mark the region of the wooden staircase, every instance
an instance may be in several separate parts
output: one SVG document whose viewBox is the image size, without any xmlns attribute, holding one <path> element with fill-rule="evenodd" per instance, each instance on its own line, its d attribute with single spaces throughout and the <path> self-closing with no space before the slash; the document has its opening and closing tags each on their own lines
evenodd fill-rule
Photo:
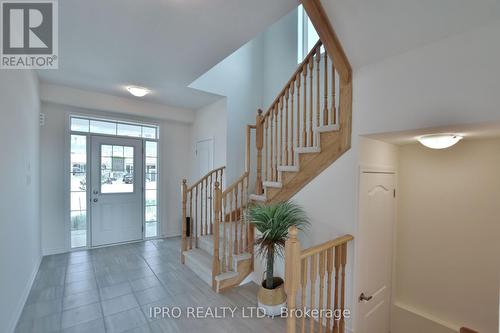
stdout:
<svg viewBox="0 0 500 333">
<path fill-rule="evenodd" d="M 255 123 L 246 126 L 246 161 L 243 175 L 227 187 L 223 186 L 224 167 L 213 170 L 189 187 L 185 179 L 182 184 L 182 237 L 181 260 L 218 292 L 240 284 L 253 270 L 253 257 L 254 230 L 243 211 L 252 202 L 275 202 L 288 200 L 350 148 L 351 140 L 352 92 L 351 67 L 323 9 L 319 0 L 303 0 L 303 6 L 321 38 L 298 67 L 266 112 L 258 110 Z M 251 162 L 252 130 L 255 134 L 256 160 Z M 250 169 L 255 170 L 255 179 L 250 179 Z"/>
</svg>

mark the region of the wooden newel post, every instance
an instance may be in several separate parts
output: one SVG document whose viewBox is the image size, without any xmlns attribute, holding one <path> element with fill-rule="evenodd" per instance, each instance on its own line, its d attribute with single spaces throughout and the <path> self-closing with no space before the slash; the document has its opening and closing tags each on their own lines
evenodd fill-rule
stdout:
<svg viewBox="0 0 500 333">
<path fill-rule="evenodd" d="M 187 217 L 186 214 L 187 192 L 187 180 L 183 178 L 181 186 L 182 204 L 182 238 L 181 259 L 181 263 L 185 264 L 184 263 L 184 253 L 187 249 L 186 230 Z"/>
<path fill-rule="evenodd" d="M 219 182 L 217 181 L 214 188 L 214 224 L 213 228 L 214 246 L 213 252 L 212 275 L 212 288 L 216 291 L 217 285 L 216 287 L 216 282 L 215 278 L 220 272 L 219 246 L 220 228 L 221 215 L 222 201 L 221 203 L 222 196 L 222 192 L 220 188 Z"/>
<path fill-rule="evenodd" d="M 296 303 L 297 291 L 300 283 L 301 271 L 301 246 L 297 236 L 299 230 L 295 227 L 290 227 L 289 232 L 288 230 L 289 236 L 285 244 L 285 289 L 287 296 L 288 317 L 287 318 L 287 333 L 296 333 Z"/>
<path fill-rule="evenodd" d="M 262 112 L 263 112 L 260 108 L 256 117 L 256 146 L 257 154 L 256 177 L 256 181 L 255 192 L 259 195 L 264 193 L 263 187 L 262 176 L 262 160 L 263 138 L 263 119 Z"/>
</svg>

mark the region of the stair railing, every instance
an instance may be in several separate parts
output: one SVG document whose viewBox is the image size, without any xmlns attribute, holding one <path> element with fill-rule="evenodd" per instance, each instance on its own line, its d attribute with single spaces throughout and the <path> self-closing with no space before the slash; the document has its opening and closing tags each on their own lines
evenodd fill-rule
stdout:
<svg viewBox="0 0 500 333">
<path fill-rule="evenodd" d="M 302 62 L 273 102 L 265 114 L 259 114 L 257 118 L 257 161 L 257 167 L 256 194 L 262 194 L 262 181 L 278 182 L 278 171 L 281 166 L 291 166 L 296 164 L 295 150 L 300 147 L 313 147 L 318 145 L 318 136 L 316 131 L 319 127 L 340 125 L 338 121 L 342 111 L 342 105 L 336 98 L 342 86 L 348 83 L 341 79 L 321 40 L 319 40 L 311 50 Z"/>
<path fill-rule="evenodd" d="M 223 191 L 218 183 L 215 184 L 214 211 L 215 220 L 214 227 L 214 239 L 212 274 L 212 284 L 214 289 L 216 289 L 215 278 L 219 274 L 234 270 L 234 257 L 240 254 L 247 253 L 253 255 L 253 229 L 248 222 L 244 211 L 248 205 L 249 200 L 250 164 L 251 130 L 257 128 L 252 125 L 247 125 L 246 132 L 245 173 Z"/>
<path fill-rule="evenodd" d="M 306 332 L 307 325 L 310 332 L 315 332 L 315 325 L 318 325 L 318 332 L 335 333 L 345 333 L 345 320 L 344 316 L 345 304 L 347 249 L 347 243 L 354 238 L 349 234 L 303 250 L 297 237 L 298 229 L 292 226 L 289 230 L 289 237 L 285 245 L 285 288 L 287 295 L 287 306 L 288 310 L 287 323 L 287 333 L 295 333 L 298 326 L 301 332 Z M 316 309 L 318 314 L 317 318 L 306 318 L 304 309 Z M 306 304 L 308 294 L 309 304 Z M 317 284 L 319 279 L 319 287 Z"/>
<path fill-rule="evenodd" d="M 213 199 L 216 182 L 222 188 L 225 166 L 214 169 L 209 172 L 189 187 L 187 185 L 187 180 L 183 179 L 181 187 L 182 203 L 182 230 L 181 253 L 181 262 L 184 263 L 184 257 L 183 252 L 198 247 L 198 237 L 206 235 L 212 235 L 215 217 L 213 210 L 214 201 Z"/>
</svg>

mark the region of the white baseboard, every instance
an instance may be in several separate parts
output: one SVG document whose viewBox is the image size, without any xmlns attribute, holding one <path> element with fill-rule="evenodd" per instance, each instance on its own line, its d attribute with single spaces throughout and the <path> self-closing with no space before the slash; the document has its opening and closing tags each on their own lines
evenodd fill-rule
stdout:
<svg viewBox="0 0 500 333">
<path fill-rule="evenodd" d="M 400 302 L 395 302 L 392 311 L 392 333 L 411 333 L 424 332 L 447 333 L 457 333 L 459 330 L 459 326 L 455 324 L 444 321 L 430 314 Z"/>
<path fill-rule="evenodd" d="M 43 250 L 42 251 L 42 255 L 45 256 L 58 254 L 70 252 L 66 249 L 45 249 Z"/>
<path fill-rule="evenodd" d="M 27 284 L 24 289 L 20 297 L 19 298 L 19 302 L 16 307 L 15 315 L 13 317 L 11 322 L 8 326 L 7 332 L 14 332 L 18 321 L 19 321 L 21 315 L 30 292 L 40 266 L 43 256 L 40 256 L 31 274 Z"/>
</svg>

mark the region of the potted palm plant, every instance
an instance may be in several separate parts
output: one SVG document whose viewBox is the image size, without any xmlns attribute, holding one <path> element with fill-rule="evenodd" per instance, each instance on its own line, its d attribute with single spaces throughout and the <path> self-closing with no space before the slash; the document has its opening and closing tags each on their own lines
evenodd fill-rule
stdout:
<svg viewBox="0 0 500 333">
<path fill-rule="evenodd" d="M 286 302 L 286 295 L 284 289 L 284 281 L 280 278 L 274 276 L 274 263 L 277 256 L 283 257 L 285 243 L 288 237 L 288 229 L 293 226 L 297 227 L 299 230 L 303 230 L 310 222 L 302 208 L 294 203 L 286 201 L 274 204 L 266 204 L 254 205 L 249 208 L 249 218 L 261 235 L 256 239 L 255 244 L 257 246 L 256 253 L 266 259 L 266 265 L 265 278 L 258 293 L 258 306 L 263 309 L 266 315 L 273 316 L 280 315 L 283 308 Z"/>
</svg>

